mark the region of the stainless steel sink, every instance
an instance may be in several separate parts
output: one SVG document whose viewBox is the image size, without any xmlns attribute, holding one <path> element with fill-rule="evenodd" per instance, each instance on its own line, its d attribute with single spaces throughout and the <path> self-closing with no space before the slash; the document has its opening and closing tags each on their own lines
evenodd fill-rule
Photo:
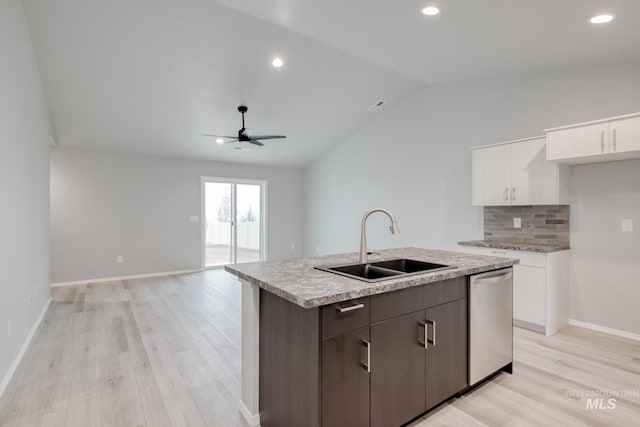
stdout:
<svg viewBox="0 0 640 427">
<path fill-rule="evenodd" d="M 367 263 L 347 264 L 315 267 L 316 269 L 357 279 L 369 282 L 374 282 L 424 273 L 456 268 L 455 266 L 451 266 L 408 259 L 394 259 Z"/>
</svg>

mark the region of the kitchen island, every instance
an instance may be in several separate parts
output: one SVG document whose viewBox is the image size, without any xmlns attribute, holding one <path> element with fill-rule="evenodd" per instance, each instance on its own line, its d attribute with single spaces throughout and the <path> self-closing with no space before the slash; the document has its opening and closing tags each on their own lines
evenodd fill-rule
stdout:
<svg viewBox="0 0 640 427">
<path fill-rule="evenodd" d="M 242 284 L 242 390 L 240 410 L 250 425 L 275 426 L 391 426 L 403 424 L 469 387 L 468 368 L 469 276 L 511 268 L 518 260 L 415 248 L 387 249 L 369 261 L 375 261 L 401 258 L 448 265 L 455 268 L 386 279 L 372 283 L 318 270 L 314 267 L 356 262 L 357 254 L 348 254 L 226 266 L 226 270 L 237 276 Z M 511 353 L 508 358 L 500 368 L 511 371 Z"/>
</svg>

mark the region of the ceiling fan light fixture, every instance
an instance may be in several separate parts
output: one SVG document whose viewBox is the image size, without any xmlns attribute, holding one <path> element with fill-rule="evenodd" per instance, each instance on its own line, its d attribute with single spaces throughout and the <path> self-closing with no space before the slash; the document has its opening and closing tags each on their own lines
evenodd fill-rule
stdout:
<svg viewBox="0 0 640 427">
<path fill-rule="evenodd" d="M 215 141 L 216 143 L 222 145 L 220 144 L 224 144 L 224 139 L 222 138 L 217 138 Z"/>
<path fill-rule="evenodd" d="M 279 68 L 283 66 L 284 64 L 284 62 L 282 58 L 277 57 L 272 60 L 272 66 L 276 68 Z"/>
</svg>

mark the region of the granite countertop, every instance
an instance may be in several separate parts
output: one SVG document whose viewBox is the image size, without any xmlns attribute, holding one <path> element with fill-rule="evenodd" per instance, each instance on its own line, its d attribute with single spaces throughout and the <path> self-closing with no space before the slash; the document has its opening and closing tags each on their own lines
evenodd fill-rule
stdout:
<svg viewBox="0 0 640 427">
<path fill-rule="evenodd" d="M 456 269 L 444 270 L 430 273 L 418 274 L 371 283 L 315 269 L 314 267 L 358 262 L 358 253 L 354 253 L 274 261 L 237 264 L 225 266 L 225 270 L 246 281 L 304 308 L 311 308 L 348 300 L 355 298 L 383 293 L 448 279 L 509 267 L 520 262 L 514 259 L 417 248 L 399 248 L 380 251 L 380 255 L 369 256 L 369 261 L 378 261 L 386 259 L 404 258 L 456 266 Z"/>
<path fill-rule="evenodd" d="M 462 241 L 458 243 L 458 245 L 509 250 L 547 253 L 571 249 L 568 243 L 560 244 L 543 244 L 520 242 L 493 241 L 491 240 L 475 240 L 473 241 Z"/>
</svg>

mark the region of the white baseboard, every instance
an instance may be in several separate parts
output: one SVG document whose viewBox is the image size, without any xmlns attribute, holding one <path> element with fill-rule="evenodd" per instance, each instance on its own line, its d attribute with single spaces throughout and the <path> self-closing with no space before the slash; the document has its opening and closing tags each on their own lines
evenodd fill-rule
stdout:
<svg viewBox="0 0 640 427">
<path fill-rule="evenodd" d="M 259 413 L 255 415 L 251 413 L 242 400 L 239 400 L 239 411 L 245 420 L 249 427 L 260 427 L 260 418 Z"/>
<path fill-rule="evenodd" d="M 0 397 L 2 396 L 11 379 L 15 373 L 18 366 L 25 354 L 35 334 L 47 311 L 49 307 L 52 300 L 50 297 L 36 320 L 19 351 L 11 365 L 8 371 L 0 384 Z"/>
<path fill-rule="evenodd" d="M 82 280 L 63 282 L 59 282 L 51 283 L 50 285 L 52 288 L 57 287 L 72 286 L 105 282 L 109 282 L 121 280 L 127 280 L 171 275 L 184 274 L 198 272 L 203 271 L 200 269 L 189 269 L 191 270 L 170 271 L 168 272 L 152 273 L 113 277 Z"/>
<path fill-rule="evenodd" d="M 586 322 L 584 322 L 572 319 L 569 319 L 569 324 L 587 329 L 612 335 L 633 340 L 640 341 L 640 334 L 637 334 L 607 327 Z"/>
</svg>

